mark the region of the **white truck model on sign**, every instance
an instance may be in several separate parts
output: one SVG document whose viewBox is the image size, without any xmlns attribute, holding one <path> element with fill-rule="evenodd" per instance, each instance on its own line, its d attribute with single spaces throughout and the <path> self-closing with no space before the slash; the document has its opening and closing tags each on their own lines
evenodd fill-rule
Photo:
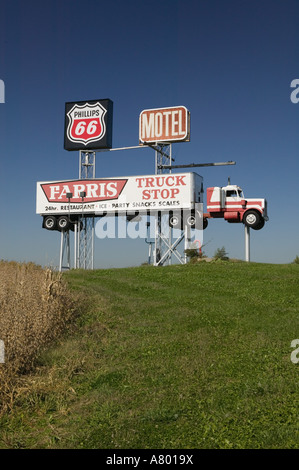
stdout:
<svg viewBox="0 0 299 470">
<path fill-rule="evenodd" d="M 207 188 L 207 213 L 204 214 L 204 219 L 203 223 L 204 229 L 207 225 L 207 220 L 210 218 L 223 218 L 231 223 L 238 223 L 242 222 L 247 226 L 255 230 L 260 230 L 268 219 L 267 208 L 267 203 L 266 199 L 254 198 L 249 199 L 244 197 L 242 190 L 238 185 L 229 185 L 222 187 L 213 187 Z"/>
<path fill-rule="evenodd" d="M 154 213 L 169 213 L 169 223 L 171 227 L 181 227 L 184 222 L 194 228 L 197 214 L 197 220 L 202 220 L 203 186 L 203 178 L 195 173 L 177 173 L 169 174 L 106 178 L 43 182 L 37 182 L 36 212 L 43 217 L 43 228 L 50 230 L 64 230 L 73 229 L 80 218 L 88 216 L 102 217 L 108 215 L 125 215 L 130 219 L 139 214 L 144 215 Z M 184 209 L 188 214 L 188 220 L 183 220 L 182 213 Z"/>
</svg>

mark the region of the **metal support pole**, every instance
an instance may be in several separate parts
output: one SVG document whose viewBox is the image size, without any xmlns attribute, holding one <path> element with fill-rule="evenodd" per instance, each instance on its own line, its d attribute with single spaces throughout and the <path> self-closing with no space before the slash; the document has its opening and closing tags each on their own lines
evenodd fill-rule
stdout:
<svg viewBox="0 0 299 470">
<path fill-rule="evenodd" d="M 157 266 L 159 262 L 159 247 L 160 241 L 159 232 L 160 234 L 159 227 L 159 221 L 158 214 L 155 214 L 155 236 L 154 255 L 154 266 Z"/>
<path fill-rule="evenodd" d="M 158 167 L 161 169 L 176 168 L 174 169 L 183 168 L 187 168 L 202 167 L 219 166 L 230 165 L 234 165 L 237 163 L 233 161 L 227 161 L 229 162 L 225 162 L 207 163 L 196 164 L 194 163 L 190 164 L 174 165 L 162 165 L 162 164 Z"/>
<path fill-rule="evenodd" d="M 78 268 L 77 267 L 77 255 L 78 257 L 77 249 L 77 245 L 78 239 L 77 241 L 78 233 L 78 225 L 76 222 L 74 225 L 74 269 Z"/>
<path fill-rule="evenodd" d="M 152 243 L 149 243 L 148 259 L 148 263 L 150 266 L 151 262 L 152 248 Z"/>
<path fill-rule="evenodd" d="M 94 267 L 94 236 L 95 230 L 94 217 L 92 217 L 91 222 L 91 261 L 91 268 L 93 271 Z"/>
<path fill-rule="evenodd" d="M 185 240 L 184 261 L 186 265 L 188 258 L 188 257 L 186 253 L 186 250 L 190 248 L 191 233 L 190 235 L 191 230 L 190 226 L 186 225 L 185 225 L 184 229 L 185 235 Z"/>
<path fill-rule="evenodd" d="M 168 230 L 168 236 L 169 246 L 173 245 L 172 244 L 172 229 L 169 225 Z M 169 253 L 168 264 L 171 265 L 172 265 L 172 259 L 171 252 Z"/>
<path fill-rule="evenodd" d="M 94 216 L 89 216 L 88 214 L 84 214 L 84 196 L 82 199 L 82 215 L 78 218 L 77 239 L 77 248 L 78 252 L 76 266 L 77 268 L 90 269 L 94 269 Z M 91 179 L 95 178 L 95 151 L 87 151 L 79 150 L 79 179 Z"/>
<path fill-rule="evenodd" d="M 63 269 L 70 269 L 70 240 L 69 233 L 68 229 L 67 231 L 61 230 L 60 252 L 59 269 L 60 273 Z M 66 253 L 66 265 L 63 265 L 63 260 Z"/>
<path fill-rule="evenodd" d="M 171 245 L 172 241 L 172 231 L 168 224 L 168 217 L 164 215 L 159 211 L 155 216 L 155 242 L 154 265 L 161 265 L 168 260 L 171 265 L 171 251 L 169 254 L 169 258 L 165 257 L 165 253 L 166 247 Z M 155 174 L 171 173 L 171 164 L 173 160 L 172 155 L 172 145 L 169 143 L 157 143 L 151 147 L 155 150 Z M 163 165 L 167 164 L 168 168 L 164 170 Z M 167 244 L 165 240 L 167 236 Z"/>
<path fill-rule="evenodd" d="M 246 262 L 250 262 L 250 227 L 249 227 L 245 225 L 245 260 Z"/>
<path fill-rule="evenodd" d="M 65 232 L 61 231 L 60 249 L 60 253 L 59 268 L 60 273 L 62 270 L 62 266 L 63 250 L 64 234 L 64 233 Z"/>
</svg>

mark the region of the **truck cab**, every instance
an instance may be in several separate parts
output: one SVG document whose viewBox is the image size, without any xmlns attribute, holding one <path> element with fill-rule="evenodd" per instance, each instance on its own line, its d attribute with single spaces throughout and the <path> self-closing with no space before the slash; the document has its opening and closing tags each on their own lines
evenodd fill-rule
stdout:
<svg viewBox="0 0 299 470">
<path fill-rule="evenodd" d="M 207 213 L 203 214 L 205 219 L 214 218 L 223 218 L 230 223 L 243 223 L 247 226 L 256 230 L 260 230 L 268 219 L 267 210 L 267 203 L 266 199 L 256 198 L 245 198 L 242 188 L 236 185 L 227 184 L 229 185 L 222 187 L 213 187 L 207 188 Z"/>
</svg>

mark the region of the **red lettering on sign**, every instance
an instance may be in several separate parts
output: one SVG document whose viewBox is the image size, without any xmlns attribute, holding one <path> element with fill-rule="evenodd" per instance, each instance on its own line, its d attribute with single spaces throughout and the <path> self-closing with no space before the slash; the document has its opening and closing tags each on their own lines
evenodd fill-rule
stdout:
<svg viewBox="0 0 299 470">
<path fill-rule="evenodd" d="M 147 189 L 143 190 L 142 195 L 142 199 L 148 200 L 149 199 L 160 199 L 158 198 L 167 199 L 173 199 L 180 193 L 179 188 L 173 188 L 167 189 L 169 188 L 166 188 L 162 189 Z"/>
<path fill-rule="evenodd" d="M 82 192 L 86 192 L 86 196 L 84 198 L 84 202 L 94 202 L 104 200 L 116 199 L 118 198 L 127 182 L 127 179 L 117 179 L 113 180 L 91 180 L 68 181 L 52 184 L 50 183 L 42 184 L 42 188 L 49 202 L 68 202 L 67 193 L 72 193 L 71 202 L 77 202 L 82 200 L 80 193 Z"/>
<path fill-rule="evenodd" d="M 99 118 L 93 118 L 89 119 L 74 119 L 74 122 L 70 130 L 70 134 L 72 138 L 77 139 L 79 138 L 86 141 L 91 138 L 95 137 L 100 136 L 102 132 L 102 128 L 101 123 Z"/>
</svg>

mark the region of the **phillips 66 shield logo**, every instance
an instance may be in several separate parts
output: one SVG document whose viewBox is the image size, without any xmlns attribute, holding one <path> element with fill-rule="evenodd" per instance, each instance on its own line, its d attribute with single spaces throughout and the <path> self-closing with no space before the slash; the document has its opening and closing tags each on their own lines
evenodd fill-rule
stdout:
<svg viewBox="0 0 299 470">
<path fill-rule="evenodd" d="M 112 144 L 112 104 L 111 100 L 95 100 L 86 102 L 66 103 L 65 124 L 65 149 L 69 150 L 86 149 L 111 148 Z"/>
</svg>

